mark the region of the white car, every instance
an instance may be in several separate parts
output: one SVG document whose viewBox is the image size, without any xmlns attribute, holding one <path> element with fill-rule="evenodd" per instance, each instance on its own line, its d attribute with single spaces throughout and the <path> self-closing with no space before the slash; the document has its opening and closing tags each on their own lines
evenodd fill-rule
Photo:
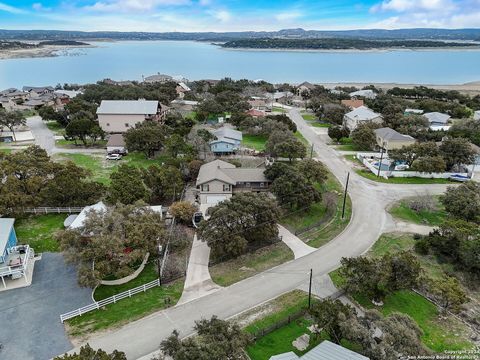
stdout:
<svg viewBox="0 0 480 360">
<path fill-rule="evenodd" d="M 120 154 L 109 154 L 106 156 L 106 160 L 120 160 L 122 159 L 122 155 Z"/>
</svg>

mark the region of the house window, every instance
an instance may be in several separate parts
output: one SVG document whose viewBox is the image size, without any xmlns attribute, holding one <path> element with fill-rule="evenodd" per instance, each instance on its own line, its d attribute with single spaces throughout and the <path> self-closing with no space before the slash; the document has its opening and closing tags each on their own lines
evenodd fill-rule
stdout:
<svg viewBox="0 0 480 360">
<path fill-rule="evenodd" d="M 223 185 L 223 190 L 224 192 L 231 191 L 231 185 Z"/>
<path fill-rule="evenodd" d="M 260 187 L 264 187 L 264 183 L 262 182 L 260 182 Z"/>
<path fill-rule="evenodd" d="M 106 126 L 110 126 L 110 123 L 106 123 Z"/>
<path fill-rule="evenodd" d="M 250 187 L 251 186 L 250 182 L 247 182 L 245 183 L 246 187 Z"/>
<path fill-rule="evenodd" d="M 209 185 L 208 184 L 206 185 L 202 185 L 202 191 L 207 192 L 209 192 Z"/>
<path fill-rule="evenodd" d="M 129 127 L 129 124 L 127 123 L 125 123 L 125 127 Z"/>
</svg>

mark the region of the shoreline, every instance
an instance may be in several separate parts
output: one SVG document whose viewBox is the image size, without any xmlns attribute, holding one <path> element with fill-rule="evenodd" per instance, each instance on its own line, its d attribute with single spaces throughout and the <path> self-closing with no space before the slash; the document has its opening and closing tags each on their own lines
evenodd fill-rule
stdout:
<svg viewBox="0 0 480 360">
<path fill-rule="evenodd" d="M 222 47 L 221 45 L 212 43 L 213 45 L 222 50 L 235 51 L 243 51 L 266 52 L 296 52 L 319 53 L 375 53 L 390 52 L 409 51 L 413 52 L 420 51 L 418 52 L 439 51 L 480 51 L 480 46 L 460 47 L 430 47 L 408 48 L 383 48 L 361 49 L 306 49 L 297 48 L 299 49 L 287 48 L 249 48 L 241 47 L 237 48 L 227 47 Z"/>
<path fill-rule="evenodd" d="M 58 52 L 63 52 L 74 49 L 96 48 L 97 46 L 89 44 L 90 45 L 46 45 L 38 48 L 18 49 L 0 51 L 0 60 L 16 59 L 27 58 L 42 58 L 64 56 Z"/>
<path fill-rule="evenodd" d="M 371 85 L 384 90 L 388 90 L 397 87 L 407 89 L 409 89 L 420 86 L 424 86 L 430 88 L 440 90 L 455 90 L 464 93 L 475 94 L 480 94 L 480 80 L 478 81 L 474 81 L 461 84 L 439 84 L 417 83 L 411 83 L 379 82 L 324 82 L 314 83 L 314 84 L 323 86 L 330 89 L 333 89 L 338 86 L 345 87 L 353 87 L 362 88 L 366 86 Z"/>
</svg>

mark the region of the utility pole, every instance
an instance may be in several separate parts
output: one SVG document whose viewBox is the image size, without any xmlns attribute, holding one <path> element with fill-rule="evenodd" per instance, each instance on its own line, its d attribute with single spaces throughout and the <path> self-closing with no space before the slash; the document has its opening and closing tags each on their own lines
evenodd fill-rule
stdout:
<svg viewBox="0 0 480 360">
<path fill-rule="evenodd" d="M 347 178 L 345 188 L 343 201 L 342 214 L 342 220 L 344 219 L 346 203 L 347 193 L 348 192 L 349 178 L 350 173 L 348 171 L 347 176 Z"/>
<path fill-rule="evenodd" d="M 162 285 L 161 274 L 161 254 L 163 249 L 162 245 L 159 244 L 157 248 L 158 252 L 157 263 L 158 271 L 159 283 L 160 287 Z"/>
<path fill-rule="evenodd" d="M 382 144 L 381 151 L 380 164 L 379 162 L 377 177 L 381 176 L 380 175 L 381 168 L 383 159 L 384 150 L 383 145 L 385 144 Z"/>
<path fill-rule="evenodd" d="M 312 285 L 313 269 L 310 269 L 309 287 L 308 303 L 308 307 L 310 310 L 311 304 L 311 295 Z"/>
</svg>

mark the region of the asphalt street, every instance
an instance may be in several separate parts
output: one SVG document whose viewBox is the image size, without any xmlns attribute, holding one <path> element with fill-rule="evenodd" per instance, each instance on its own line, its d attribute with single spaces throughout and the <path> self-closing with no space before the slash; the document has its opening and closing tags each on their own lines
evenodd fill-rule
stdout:
<svg viewBox="0 0 480 360">
<path fill-rule="evenodd" d="M 367 251 L 383 232 L 395 230 L 395 223 L 385 209 L 391 202 L 404 197 L 427 193 L 436 194 L 442 193 L 446 189 L 446 185 L 397 185 L 377 183 L 363 178 L 351 171 L 349 192 L 352 202 L 352 220 L 345 230 L 334 239 L 314 252 L 295 260 L 286 263 L 198 299 L 154 314 L 127 325 L 119 329 L 89 340 L 91 346 L 109 350 L 117 349 L 126 352 L 128 359 L 137 359 L 158 349 L 159 343 L 176 328 L 183 337 L 191 334 L 194 321 L 203 318 L 208 318 L 214 315 L 227 319 L 303 285 L 308 280 L 308 274 L 311 268 L 316 279 L 337 268 L 342 257 L 359 256 Z M 350 165 L 342 156 L 326 144 L 326 135 L 318 135 L 305 122 L 297 109 L 292 109 L 289 113 L 304 137 L 312 144 L 318 157 L 344 185 L 347 172 L 351 170 Z"/>
</svg>

